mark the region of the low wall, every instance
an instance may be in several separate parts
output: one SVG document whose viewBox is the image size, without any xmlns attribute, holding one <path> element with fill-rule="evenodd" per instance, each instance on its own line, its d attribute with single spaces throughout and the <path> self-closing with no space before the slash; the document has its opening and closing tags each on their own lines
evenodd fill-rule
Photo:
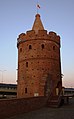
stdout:
<svg viewBox="0 0 74 119">
<path fill-rule="evenodd" d="M 18 99 L 14 99 L 0 100 L 0 119 L 4 119 L 8 117 L 15 116 L 13 115 L 21 114 L 25 112 L 27 112 L 41 108 L 45 106 L 46 104 L 46 100 L 48 100 L 44 97 L 34 97 L 32 98 L 26 98 Z"/>
</svg>

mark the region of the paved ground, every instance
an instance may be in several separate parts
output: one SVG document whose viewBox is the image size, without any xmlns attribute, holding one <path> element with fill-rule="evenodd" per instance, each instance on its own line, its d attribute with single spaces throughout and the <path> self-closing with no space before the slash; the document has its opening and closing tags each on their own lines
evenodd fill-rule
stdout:
<svg viewBox="0 0 74 119">
<path fill-rule="evenodd" d="M 74 119 L 74 98 L 71 98 L 70 101 L 69 105 L 65 105 L 60 108 L 45 108 L 34 111 L 27 113 L 23 113 L 25 114 L 20 115 L 10 118 L 7 119 Z"/>
</svg>

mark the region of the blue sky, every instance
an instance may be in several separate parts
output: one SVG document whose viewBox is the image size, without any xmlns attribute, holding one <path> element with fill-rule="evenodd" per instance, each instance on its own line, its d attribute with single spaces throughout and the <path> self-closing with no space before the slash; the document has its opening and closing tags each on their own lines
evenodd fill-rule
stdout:
<svg viewBox="0 0 74 119">
<path fill-rule="evenodd" d="M 23 33 L 27 31 L 27 30 L 31 30 L 37 11 L 36 6 L 37 0 L 0 0 L 0 71 L 0 82 L 2 82 L 2 71 L 3 73 L 3 82 L 8 83 L 16 83 L 17 78 L 16 74 L 17 74 L 16 68 L 17 70 L 17 46 L 17 38 L 20 33 Z M 39 10 L 40 16 L 41 14 L 41 19 L 43 23 L 45 29 L 49 31 L 53 31 L 57 33 L 57 34 L 61 36 L 61 53 L 62 71 L 63 75 L 64 73 L 63 81 L 63 85 L 67 87 L 74 87 L 74 0 L 39 0 L 39 3 L 41 7 Z M 4 71 L 5 70 L 7 71 Z"/>
</svg>

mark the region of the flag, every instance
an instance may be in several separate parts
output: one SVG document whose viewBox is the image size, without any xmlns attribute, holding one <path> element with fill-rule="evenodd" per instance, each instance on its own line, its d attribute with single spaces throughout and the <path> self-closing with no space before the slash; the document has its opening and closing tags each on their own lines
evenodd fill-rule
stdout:
<svg viewBox="0 0 74 119">
<path fill-rule="evenodd" d="M 37 8 L 41 9 L 40 8 L 40 5 L 38 4 L 37 3 Z"/>
</svg>

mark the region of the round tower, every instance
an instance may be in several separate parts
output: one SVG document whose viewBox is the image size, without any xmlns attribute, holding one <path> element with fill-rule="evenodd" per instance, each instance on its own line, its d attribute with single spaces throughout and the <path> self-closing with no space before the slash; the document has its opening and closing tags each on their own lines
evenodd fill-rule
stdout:
<svg viewBox="0 0 74 119">
<path fill-rule="evenodd" d="M 60 91 L 62 86 L 61 75 L 61 70 L 60 53 L 60 36 L 59 36 L 54 32 L 50 31 L 52 32 L 47 33 L 47 30 L 44 29 L 39 13 L 35 16 L 35 20 L 33 25 L 32 30 L 26 32 L 26 34 L 24 33 L 20 34 L 17 40 L 18 56 L 18 82 L 17 93 L 17 97 L 20 98 L 25 97 L 25 98 L 29 97 L 40 96 L 49 96 L 51 93 L 51 91 L 53 95 L 57 95 L 56 90 L 58 87 L 58 95 Z"/>
</svg>

